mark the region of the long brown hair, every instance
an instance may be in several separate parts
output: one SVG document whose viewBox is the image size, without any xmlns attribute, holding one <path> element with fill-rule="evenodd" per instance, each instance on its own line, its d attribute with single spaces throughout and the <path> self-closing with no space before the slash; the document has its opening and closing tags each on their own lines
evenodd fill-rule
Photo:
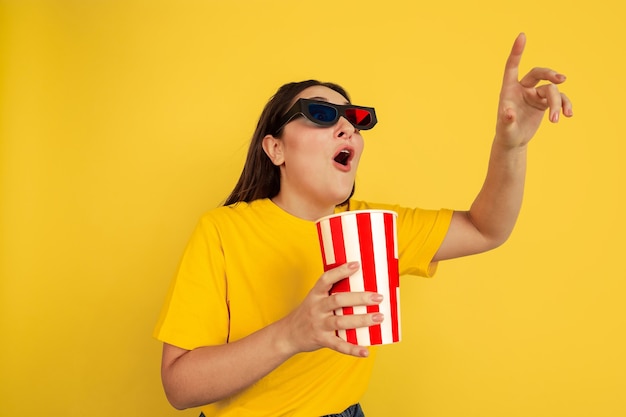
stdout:
<svg viewBox="0 0 626 417">
<path fill-rule="evenodd" d="M 280 87 L 275 94 L 264 107 L 258 122 L 250 144 L 245 164 L 237 184 L 224 203 L 225 206 L 240 202 L 249 202 L 264 198 L 271 198 L 277 195 L 280 189 L 280 170 L 278 166 L 274 165 L 264 151 L 262 146 L 263 138 L 269 134 L 274 134 L 278 126 L 280 119 L 289 109 L 297 95 L 307 88 L 314 86 L 323 86 L 334 90 L 350 101 L 348 94 L 341 86 L 333 83 L 322 82 L 315 80 L 307 80 L 305 81 L 288 83 Z M 280 133 L 276 135 L 280 137 Z"/>
</svg>

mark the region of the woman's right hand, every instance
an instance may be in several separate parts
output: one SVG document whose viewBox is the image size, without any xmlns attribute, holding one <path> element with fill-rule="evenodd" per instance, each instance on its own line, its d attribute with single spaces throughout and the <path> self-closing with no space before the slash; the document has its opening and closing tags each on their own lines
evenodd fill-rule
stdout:
<svg viewBox="0 0 626 417">
<path fill-rule="evenodd" d="M 367 348 L 349 343 L 338 337 L 335 332 L 339 330 L 367 327 L 378 324 L 384 320 L 382 313 L 375 313 L 339 316 L 334 314 L 335 309 L 343 307 L 378 305 L 382 300 L 382 295 L 371 292 L 348 292 L 328 294 L 333 285 L 342 279 L 355 273 L 360 267 L 358 262 L 351 262 L 327 271 L 319 279 L 300 305 L 280 322 L 283 327 L 285 337 L 283 346 L 289 354 L 312 351 L 322 348 L 329 348 L 344 354 L 360 357 L 366 357 L 370 354 Z"/>
</svg>

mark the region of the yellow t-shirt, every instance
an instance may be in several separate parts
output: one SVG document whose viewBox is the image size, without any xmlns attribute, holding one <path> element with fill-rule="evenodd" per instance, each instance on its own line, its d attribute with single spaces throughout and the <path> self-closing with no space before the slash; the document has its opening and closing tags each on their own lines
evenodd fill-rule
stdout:
<svg viewBox="0 0 626 417">
<path fill-rule="evenodd" d="M 192 236 L 182 259 L 178 273 L 171 286 L 154 335 L 158 340 L 189 350 L 202 346 L 217 345 L 238 340 L 284 317 L 300 304 L 323 272 L 323 267 L 315 223 L 291 216 L 267 198 L 248 203 L 241 203 L 212 210 L 203 216 Z M 371 355 L 366 359 L 347 356 L 328 349 L 295 355 L 251 387 L 228 399 L 206 406 L 202 410 L 206 416 L 295 416 L 309 417 L 337 413 L 359 401 L 368 384 L 376 348 L 371 348 Z M 432 276 L 437 266 L 430 262 L 444 238 L 450 222 L 452 211 L 411 209 L 351 200 L 349 210 L 374 209 L 394 210 L 398 213 L 397 224 L 400 274 Z"/>
</svg>

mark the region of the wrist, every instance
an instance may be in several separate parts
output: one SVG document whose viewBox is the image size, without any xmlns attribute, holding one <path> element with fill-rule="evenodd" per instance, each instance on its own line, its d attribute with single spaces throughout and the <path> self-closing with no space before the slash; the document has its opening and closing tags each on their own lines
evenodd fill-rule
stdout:
<svg viewBox="0 0 626 417">
<path fill-rule="evenodd" d="M 268 326 L 268 330 L 270 331 L 270 339 L 273 351 L 277 353 L 284 361 L 295 355 L 301 351 L 297 346 L 297 345 L 292 339 L 292 333 L 289 329 L 288 322 L 287 324 L 288 318 L 286 317 Z"/>
<path fill-rule="evenodd" d="M 492 146 L 494 150 L 503 152 L 526 153 L 528 149 L 528 143 L 530 142 L 525 141 L 512 139 L 504 135 L 500 135 L 496 134 L 494 138 Z"/>
</svg>

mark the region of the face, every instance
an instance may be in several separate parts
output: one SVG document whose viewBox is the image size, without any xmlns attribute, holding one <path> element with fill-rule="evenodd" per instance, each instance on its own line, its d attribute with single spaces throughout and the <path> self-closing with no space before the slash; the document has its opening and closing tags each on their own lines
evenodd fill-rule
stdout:
<svg viewBox="0 0 626 417">
<path fill-rule="evenodd" d="M 344 117 L 340 117 L 335 126 L 321 127 L 303 117 L 297 117 L 283 127 L 281 138 L 266 137 L 264 148 L 274 163 L 280 167 L 281 175 L 281 190 L 274 200 L 296 216 L 301 210 L 318 211 L 313 216 L 329 214 L 335 206 L 346 200 L 352 190 L 359 161 L 364 145 L 362 135 Z M 303 98 L 325 101 L 335 104 L 348 104 L 347 99 L 337 92 L 324 86 L 313 86 L 302 91 L 293 101 Z"/>
</svg>

